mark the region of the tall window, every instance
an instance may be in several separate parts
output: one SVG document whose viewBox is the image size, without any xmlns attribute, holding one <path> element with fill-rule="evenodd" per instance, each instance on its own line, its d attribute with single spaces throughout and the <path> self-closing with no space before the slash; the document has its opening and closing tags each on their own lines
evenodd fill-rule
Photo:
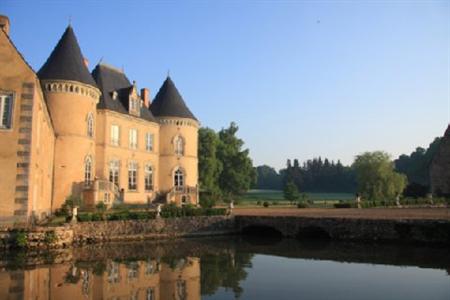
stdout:
<svg viewBox="0 0 450 300">
<path fill-rule="evenodd" d="M 94 135 L 94 125 L 93 114 L 91 113 L 89 113 L 87 119 L 87 133 L 88 137 L 93 137 Z"/>
<path fill-rule="evenodd" d="M 119 168 L 120 162 L 117 160 L 111 160 L 109 164 L 109 181 L 113 183 L 117 186 L 119 186 Z"/>
<path fill-rule="evenodd" d="M 132 149 L 137 149 L 137 130 L 135 129 L 130 129 L 129 134 L 129 147 Z"/>
<path fill-rule="evenodd" d="M 181 189 L 184 185 L 184 174 L 182 170 L 178 168 L 175 172 L 174 175 L 174 185 L 176 189 Z"/>
<path fill-rule="evenodd" d="M 146 151 L 150 152 L 153 151 L 153 134 L 149 133 L 146 133 L 145 139 L 146 141 Z"/>
<path fill-rule="evenodd" d="M 153 288 L 147 288 L 146 299 L 147 300 L 153 300 L 155 299 L 155 295 L 154 290 Z"/>
<path fill-rule="evenodd" d="M 111 145 L 117 146 L 119 145 L 120 129 L 118 125 L 111 125 Z"/>
<path fill-rule="evenodd" d="M 0 94 L 0 128 L 4 129 L 8 129 L 11 128 L 12 113 L 13 99 L 12 94 Z"/>
<path fill-rule="evenodd" d="M 92 182 L 92 160 L 91 156 L 87 156 L 85 160 L 84 171 L 85 169 L 84 176 L 84 183 L 86 187 L 90 186 Z"/>
<path fill-rule="evenodd" d="M 145 175 L 145 189 L 146 191 L 150 191 L 153 190 L 153 171 L 151 165 L 147 164 L 145 166 L 145 171 L 144 169 Z"/>
<path fill-rule="evenodd" d="M 178 155 L 183 155 L 184 153 L 184 141 L 182 137 L 180 136 L 176 136 L 174 142 L 175 150 L 175 154 Z"/>
<path fill-rule="evenodd" d="M 137 190 L 137 162 L 133 161 L 129 163 L 128 170 L 128 189 L 131 190 Z"/>
</svg>

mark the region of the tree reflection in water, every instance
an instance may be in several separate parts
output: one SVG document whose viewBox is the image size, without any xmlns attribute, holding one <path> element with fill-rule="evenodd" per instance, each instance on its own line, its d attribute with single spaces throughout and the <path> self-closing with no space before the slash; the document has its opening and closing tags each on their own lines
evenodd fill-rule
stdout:
<svg viewBox="0 0 450 300">
<path fill-rule="evenodd" d="M 116 298 L 135 299 L 149 299 L 200 300 L 202 295 L 207 296 L 215 295 L 221 288 L 232 292 L 236 298 L 245 297 L 243 286 L 253 267 L 254 254 L 294 258 L 300 258 L 304 260 L 317 260 L 373 264 L 412 266 L 444 270 L 450 274 L 450 260 L 448 249 L 410 246 L 360 244 L 310 241 L 305 240 L 260 238 L 251 237 L 240 237 L 211 238 L 102 245 L 60 250 L 50 254 L 18 252 L 4 253 L 0 259 L 0 299 L 6 299 L 14 296 L 19 299 L 79 299 L 88 297 L 94 299 L 112 299 Z M 48 261 L 50 256 L 54 258 L 53 263 Z M 31 281 L 33 285 L 24 284 Z"/>
</svg>

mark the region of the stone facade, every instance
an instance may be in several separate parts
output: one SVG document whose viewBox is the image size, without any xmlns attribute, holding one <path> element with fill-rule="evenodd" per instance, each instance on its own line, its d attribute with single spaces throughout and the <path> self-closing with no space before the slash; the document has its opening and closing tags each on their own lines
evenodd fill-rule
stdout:
<svg viewBox="0 0 450 300">
<path fill-rule="evenodd" d="M 450 125 L 449 125 L 442 139 L 439 148 L 434 157 L 431 164 L 430 170 L 430 174 L 431 190 L 433 195 L 440 196 L 445 196 L 450 197 Z"/>
<path fill-rule="evenodd" d="M 0 90 L 2 121 L 0 128 L 0 192 L 2 196 L 0 203 L 0 224 L 24 223 L 44 217 L 59 209 L 69 196 L 81 197 L 83 205 L 92 207 L 102 200 L 109 206 L 114 203 L 135 204 L 166 203 L 173 202 L 179 205 L 198 203 L 198 178 L 197 139 L 199 123 L 188 109 L 171 79 L 167 78 L 155 98 L 159 109 L 153 112 L 149 89 L 144 88 L 138 92 L 135 81 L 132 85 L 122 70 L 100 63 L 91 74 L 88 70 L 72 28 L 68 27 L 47 61 L 38 73 L 34 72 L 15 47 L 9 36 L 9 18 L 0 15 Z M 117 136 L 113 137 L 113 127 L 117 128 Z M 100 69 L 103 73 L 94 73 Z"/>
</svg>

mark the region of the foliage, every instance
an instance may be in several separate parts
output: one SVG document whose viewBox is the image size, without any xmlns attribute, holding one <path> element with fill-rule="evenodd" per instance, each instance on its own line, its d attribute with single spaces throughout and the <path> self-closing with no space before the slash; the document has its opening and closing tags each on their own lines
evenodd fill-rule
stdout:
<svg viewBox="0 0 450 300">
<path fill-rule="evenodd" d="M 263 206 L 267 208 L 268 206 L 269 208 L 269 202 L 265 201 L 263 204 Z"/>
<path fill-rule="evenodd" d="M 341 192 L 353 193 L 356 188 L 355 175 L 353 169 L 347 166 L 343 166 L 340 161 L 334 162 L 327 159 L 322 160 L 320 157 L 308 160 L 301 166 L 298 160 L 294 158 L 293 164 L 289 158 L 287 161 L 287 166 L 279 172 L 284 187 L 291 180 L 297 187 L 300 190 L 308 192 Z"/>
<path fill-rule="evenodd" d="M 48 245 L 55 244 L 53 243 L 57 242 L 58 238 L 55 232 L 56 231 L 50 230 L 52 231 L 46 231 L 45 234 L 44 238 L 44 242 Z"/>
<path fill-rule="evenodd" d="M 214 196 L 206 193 L 201 193 L 200 195 L 200 199 L 199 203 L 202 208 L 213 208 L 216 203 L 216 199 L 215 201 Z"/>
<path fill-rule="evenodd" d="M 297 208 L 308 208 L 308 204 L 305 202 L 301 202 L 297 203 Z"/>
<path fill-rule="evenodd" d="M 291 202 L 293 202 L 299 199 L 300 195 L 297 187 L 292 180 L 291 180 L 287 182 L 283 190 L 283 193 L 284 199 L 288 200 Z"/>
<path fill-rule="evenodd" d="M 199 216 L 205 216 L 226 215 L 226 208 L 196 208 L 190 205 L 187 205 L 182 207 L 178 207 L 174 204 L 167 204 L 162 207 L 161 212 L 161 217 L 166 218 L 184 217 Z"/>
<path fill-rule="evenodd" d="M 256 179 L 256 172 L 253 166 L 250 158 L 248 149 L 242 149 L 244 142 L 236 136 L 238 129 L 235 123 L 231 123 L 229 128 L 223 129 L 217 133 L 208 128 L 201 128 L 199 131 L 199 180 L 201 192 L 206 192 L 215 198 L 219 196 L 228 200 L 233 199 L 236 195 L 240 195 L 246 192 L 254 183 Z"/>
<path fill-rule="evenodd" d="M 275 169 L 271 167 L 266 165 L 262 165 L 255 168 L 256 174 L 257 174 L 257 178 L 255 186 L 256 189 L 265 189 L 278 190 L 282 189 L 283 185 L 282 183 L 282 179 L 280 175 Z"/>
<path fill-rule="evenodd" d="M 207 192 L 212 195 L 220 195 L 219 178 L 220 174 L 222 171 L 222 162 L 217 159 L 217 149 L 220 143 L 219 135 L 213 130 L 209 128 L 200 128 L 198 133 L 199 143 L 198 148 L 199 166 L 198 164 L 199 172 L 199 181 L 200 189 Z"/>
<path fill-rule="evenodd" d="M 103 201 L 99 201 L 96 205 L 95 207 L 98 213 L 99 212 L 105 212 L 107 208 L 107 207 Z"/>
<path fill-rule="evenodd" d="M 429 187 L 430 183 L 429 175 L 430 169 L 430 165 L 435 154 L 438 149 L 441 142 L 443 138 L 435 138 L 433 142 L 429 146 L 427 149 L 421 147 L 417 147 L 416 150 L 409 155 L 401 155 L 395 162 L 395 170 L 406 175 L 410 183 L 414 183 Z"/>
<path fill-rule="evenodd" d="M 352 203 L 348 202 L 345 202 L 341 201 L 339 202 L 334 204 L 334 208 L 351 208 L 353 207 Z"/>
<path fill-rule="evenodd" d="M 238 130 L 237 126 L 233 121 L 228 128 L 222 130 L 218 133 L 220 141 L 217 150 L 217 159 L 222 163 L 223 169 L 219 176 L 218 181 L 221 193 L 226 199 L 232 199 L 234 196 L 243 194 L 253 185 L 256 180 L 256 172 L 252 165 L 252 161 L 249 156 L 249 149 L 242 149 L 244 142 L 235 136 Z"/>
<path fill-rule="evenodd" d="M 374 152 L 367 152 L 357 156 L 353 164 L 353 168 L 355 169 L 358 186 L 358 192 L 362 194 L 363 198 L 371 200 L 376 200 L 393 199 L 402 193 L 406 185 L 407 181 L 406 176 L 395 172 L 390 157 L 387 153 L 379 151 Z"/>
<path fill-rule="evenodd" d="M 28 244 L 28 240 L 27 233 L 23 230 L 12 230 L 11 233 L 12 240 L 12 244 L 14 247 L 21 248 L 26 248 Z"/>
<path fill-rule="evenodd" d="M 71 195 L 67 197 L 64 203 L 61 207 L 61 211 L 60 209 L 61 215 L 69 216 L 72 212 L 73 207 L 78 206 L 78 208 L 81 204 L 81 200 L 79 197 L 72 195 Z"/>
</svg>

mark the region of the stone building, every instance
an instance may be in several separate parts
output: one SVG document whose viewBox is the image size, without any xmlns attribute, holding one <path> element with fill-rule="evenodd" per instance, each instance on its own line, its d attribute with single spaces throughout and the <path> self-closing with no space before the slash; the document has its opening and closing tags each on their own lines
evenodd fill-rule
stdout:
<svg viewBox="0 0 450 300">
<path fill-rule="evenodd" d="M 163 203 L 174 202 L 179 205 L 198 202 L 197 138 L 199 122 L 186 105 L 171 78 L 166 79 L 152 102 L 149 89 L 143 88 L 139 90 L 135 82 L 131 82 L 123 71 L 112 66 L 100 63 L 89 73 L 87 61 L 83 56 L 72 27 L 68 26 L 47 60 L 37 73 L 29 66 L 9 37 L 9 18 L 0 16 L 0 112 L 1 116 L 0 135 L 0 191 L 3 196 L 0 206 L 0 222 L 27 222 L 31 216 L 40 218 L 58 209 L 69 196 L 80 197 L 84 206 L 92 206 L 101 201 L 108 205 L 115 203 L 148 204 L 156 201 Z"/>
<path fill-rule="evenodd" d="M 449 125 L 441 141 L 439 148 L 436 153 L 432 161 L 430 169 L 430 176 L 431 190 L 434 195 L 439 196 L 443 196 L 450 197 L 450 125 Z"/>
</svg>

